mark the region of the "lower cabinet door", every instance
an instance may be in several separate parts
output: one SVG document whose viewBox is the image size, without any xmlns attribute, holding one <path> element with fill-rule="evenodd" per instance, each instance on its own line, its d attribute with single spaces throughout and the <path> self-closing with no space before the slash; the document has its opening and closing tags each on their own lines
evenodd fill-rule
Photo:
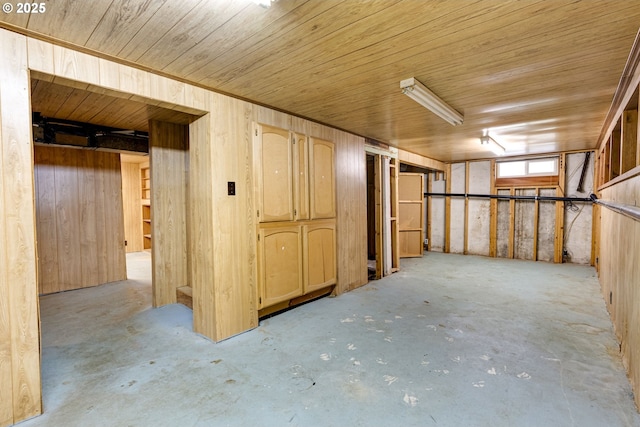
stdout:
<svg viewBox="0 0 640 427">
<path fill-rule="evenodd" d="M 304 294 L 335 284 L 337 276 L 336 271 L 336 230 L 334 221 L 325 221 L 304 226 Z"/>
<path fill-rule="evenodd" d="M 303 290 L 302 269 L 302 257 L 301 226 L 285 226 L 259 229 L 259 277 L 260 291 L 258 308 L 263 308 L 302 295 Z"/>
</svg>

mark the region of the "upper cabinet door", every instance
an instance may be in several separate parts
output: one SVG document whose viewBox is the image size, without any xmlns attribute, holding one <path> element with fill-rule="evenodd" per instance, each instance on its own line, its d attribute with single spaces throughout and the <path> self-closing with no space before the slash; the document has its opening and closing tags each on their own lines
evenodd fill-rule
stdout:
<svg viewBox="0 0 640 427">
<path fill-rule="evenodd" d="M 288 221 L 293 220 L 294 212 L 292 197 L 292 165 L 290 137 L 289 131 L 260 124 L 258 133 L 260 178 L 259 183 L 259 207 L 258 217 L 261 222 L 282 221 Z"/>
<path fill-rule="evenodd" d="M 305 135 L 301 134 L 293 134 L 293 174 L 294 178 L 293 182 L 294 190 L 294 212 L 295 220 L 304 220 L 309 219 L 309 164 L 307 139 Z"/>
<path fill-rule="evenodd" d="M 310 219 L 329 218 L 334 218 L 336 214 L 334 147 L 332 142 L 314 138 L 310 138 L 309 146 L 310 186 Z"/>
</svg>

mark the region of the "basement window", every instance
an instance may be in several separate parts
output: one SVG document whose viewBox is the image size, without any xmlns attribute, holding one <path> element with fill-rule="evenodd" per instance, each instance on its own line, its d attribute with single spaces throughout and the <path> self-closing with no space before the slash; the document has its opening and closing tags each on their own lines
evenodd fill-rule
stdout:
<svg viewBox="0 0 640 427">
<path fill-rule="evenodd" d="M 521 160 L 496 162 L 496 186 L 503 186 L 554 185 L 558 185 L 558 166 L 559 158 L 557 157 L 538 158 Z"/>
</svg>

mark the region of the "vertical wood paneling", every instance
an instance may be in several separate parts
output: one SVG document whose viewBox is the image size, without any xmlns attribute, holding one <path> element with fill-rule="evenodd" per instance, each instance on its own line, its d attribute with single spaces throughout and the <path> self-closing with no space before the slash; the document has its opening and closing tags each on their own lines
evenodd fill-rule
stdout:
<svg viewBox="0 0 640 427">
<path fill-rule="evenodd" d="M 121 162 L 122 171 L 123 193 L 123 203 L 125 238 L 127 242 L 126 248 L 126 252 L 138 252 L 143 250 L 142 216 L 141 209 L 141 186 L 140 163 Z"/>
<path fill-rule="evenodd" d="M 29 93 L 30 84 L 27 66 L 27 41 L 25 37 L 5 31 L 0 31 L 0 50 L 3 54 L 3 59 L 0 63 L 0 169 L 2 173 L 2 208 L 0 212 L 0 268 L 0 349 L 0 374 L 0 423 L 15 423 L 41 413 L 40 359 L 36 265 L 33 155 L 31 139 L 31 117 Z"/>
<path fill-rule="evenodd" d="M 80 236 L 77 232 L 80 221 L 80 202 L 78 188 L 79 183 L 78 176 L 78 159 L 77 152 L 68 149 L 54 151 L 56 167 L 54 171 L 56 184 L 55 193 L 55 209 L 57 213 L 57 248 L 59 259 L 64 261 L 64 268 L 59 269 L 60 290 L 74 289 L 81 280 L 81 259 Z"/>
<path fill-rule="evenodd" d="M 106 224 L 106 208 L 105 204 L 106 198 L 106 191 L 105 179 L 106 175 L 104 171 L 107 166 L 105 156 L 97 155 L 95 161 L 96 173 L 95 192 L 95 199 L 96 211 L 95 215 L 96 233 L 96 248 L 98 276 L 105 279 L 108 275 L 108 251 L 106 241 L 108 237 L 108 233 L 104 226 L 101 227 L 97 224 Z"/>
<path fill-rule="evenodd" d="M 187 187 L 186 176 L 187 170 L 188 138 L 186 126 L 156 121 L 150 121 L 149 126 L 151 181 L 152 230 L 153 242 L 152 249 L 153 305 L 156 307 L 176 302 L 176 288 L 188 285 L 187 260 Z"/>
<path fill-rule="evenodd" d="M 57 242 L 57 217 L 55 197 L 55 151 L 49 147 L 39 147 L 34 150 L 35 162 L 38 166 L 35 169 L 36 213 L 36 225 L 38 248 L 38 273 L 39 293 L 44 294 L 55 292 L 59 288 L 58 253 L 56 246 L 44 242 Z"/>
<path fill-rule="evenodd" d="M 189 160 L 190 210 L 189 225 L 190 235 L 189 248 L 191 272 L 191 283 L 193 299 L 193 322 L 194 331 L 215 340 L 217 336 L 216 329 L 216 302 L 214 289 L 216 285 L 215 280 L 214 250 L 212 237 L 214 232 L 213 221 L 213 196 L 211 188 L 212 180 L 212 152 L 210 115 L 206 115 L 190 124 L 189 129 Z"/>
<path fill-rule="evenodd" d="M 126 279 L 126 253 L 124 247 L 124 222 L 122 200 L 122 187 L 120 157 L 118 154 L 110 153 L 103 153 L 107 158 L 108 169 L 104 170 L 108 175 L 106 181 L 108 190 L 106 194 L 105 204 L 107 207 L 107 221 L 105 228 L 110 231 L 113 237 L 106 239 L 107 247 L 110 259 L 108 263 L 110 267 L 107 281 L 110 282 Z"/>
<path fill-rule="evenodd" d="M 100 284 L 100 277 L 98 273 L 98 266 L 96 262 L 98 250 L 97 249 L 97 234 L 99 225 L 95 223 L 96 211 L 96 174 L 101 173 L 96 168 L 95 164 L 96 160 L 96 155 L 100 156 L 103 153 L 97 153 L 81 151 L 73 151 L 79 158 L 78 172 L 79 188 L 78 197 L 80 212 L 80 220 L 79 225 L 81 234 L 79 235 L 80 245 L 80 257 L 82 274 L 81 279 L 82 286 L 90 286 Z"/>
<path fill-rule="evenodd" d="M 214 239 L 216 295 L 217 335 L 220 339 L 232 336 L 257 326 L 258 317 L 254 298 L 256 294 L 255 258 L 256 250 L 255 219 L 252 192 L 252 126 L 251 121 L 252 113 L 251 104 L 220 95 L 212 94 L 212 110 L 218 112 L 211 124 L 212 145 L 215 152 L 211 159 L 212 175 Z M 236 183 L 236 196 L 227 196 L 227 184 L 230 180 Z"/>
<path fill-rule="evenodd" d="M 124 250 L 124 227 L 120 173 L 119 154 L 66 148 L 36 146 L 35 151 L 35 169 L 39 267 L 43 274 L 39 276 L 40 292 L 44 294 L 69 290 L 125 279 L 126 273 Z"/>
<path fill-rule="evenodd" d="M 638 262 L 633 262 L 640 258 L 640 222 L 634 220 L 612 211 L 605 207 L 600 207 L 600 228 L 599 275 L 604 299 L 614 324 L 616 334 L 621 344 L 622 357 L 631 383 L 634 390 L 636 404 L 640 406 L 640 395 L 637 391 L 640 386 L 640 310 L 640 268 Z M 640 194 L 640 177 L 636 177 L 603 190 L 601 196 L 604 200 L 633 205 Z"/>
</svg>

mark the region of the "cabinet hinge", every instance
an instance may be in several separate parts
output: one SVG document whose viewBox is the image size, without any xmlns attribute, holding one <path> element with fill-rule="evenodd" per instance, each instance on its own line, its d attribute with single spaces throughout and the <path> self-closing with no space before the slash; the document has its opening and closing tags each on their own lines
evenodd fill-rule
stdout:
<svg viewBox="0 0 640 427">
<path fill-rule="evenodd" d="M 263 303 L 262 302 L 262 298 L 260 296 L 259 298 L 259 304 Z"/>
<path fill-rule="evenodd" d="M 257 210 L 257 215 L 258 219 L 260 215 L 259 213 L 259 210 Z"/>
<path fill-rule="evenodd" d="M 255 129 L 255 136 L 258 136 L 258 129 Z"/>
<path fill-rule="evenodd" d="M 257 240 L 260 241 L 260 234 L 258 234 L 258 235 L 257 238 L 258 236 Z"/>
<path fill-rule="evenodd" d="M 297 209 L 294 209 L 294 216 L 297 216 Z"/>
</svg>

